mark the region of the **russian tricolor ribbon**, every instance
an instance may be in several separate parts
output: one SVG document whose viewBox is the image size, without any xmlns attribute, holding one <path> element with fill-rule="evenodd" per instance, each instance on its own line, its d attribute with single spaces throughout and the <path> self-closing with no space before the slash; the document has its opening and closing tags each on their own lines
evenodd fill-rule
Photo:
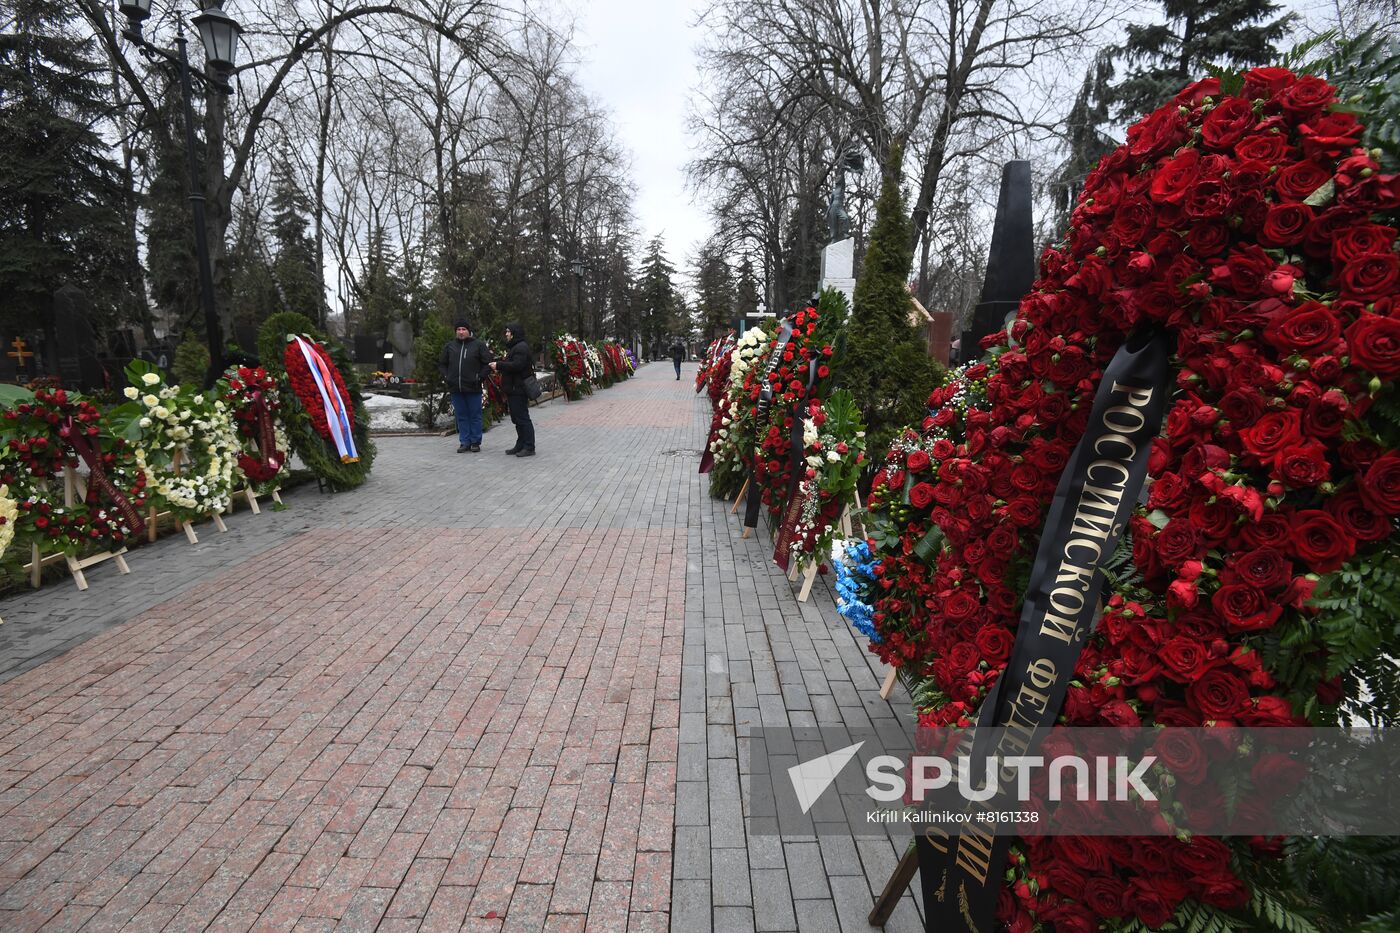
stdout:
<svg viewBox="0 0 1400 933">
<path fill-rule="evenodd" d="M 346 463 L 358 462 L 359 458 L 354 441 L 352 423 L 344 401 L 336 387 L 333 375 L 326 363 L 307 340 L 300 336 L 292 336 L 307 362 L 310 373 L 321 395 L 332 440 L 342 461 Z"/>
</svg>

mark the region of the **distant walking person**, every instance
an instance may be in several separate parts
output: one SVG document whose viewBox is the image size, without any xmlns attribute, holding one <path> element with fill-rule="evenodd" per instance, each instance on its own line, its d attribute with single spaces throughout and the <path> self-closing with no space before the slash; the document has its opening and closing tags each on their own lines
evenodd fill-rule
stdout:
<svg viewBox="0 0 1400 933">
<path fill-rule="evenodd" d="M 686 349 L 683 343 L 677 338 L 669 348 L 669 353 L 674 364 L 676 376 L 676 380 L 680 381 L 681 365 L 686 355 Z"/>
<path fill-rule="evenodd" d="M 485 344 L 473 336 L 469 323 L 462 318 L 455 322 L 455 339 L 448 341 L 442 351 L 439 370 L 449 389 L 459 434 L 459 452 L 480 452 L 483 435 L 482 400 L 483 377 L 493 358 Z"/>
<path fill-rule="evenodd" d="M 522 457 L 534 456 L 536 452 L 534 427 L 530 417 L 524 381 L 533 373 L 533 357 L 522 326 L 516 322 L 506 325 L 504 333 L 506 349 L 505 358 L 490 365 L 502 375 L 502 389 L 507 399 L 509 413 L 517 432 L 516 446 L 506 451 L 507 455 Z"/>
</svg>

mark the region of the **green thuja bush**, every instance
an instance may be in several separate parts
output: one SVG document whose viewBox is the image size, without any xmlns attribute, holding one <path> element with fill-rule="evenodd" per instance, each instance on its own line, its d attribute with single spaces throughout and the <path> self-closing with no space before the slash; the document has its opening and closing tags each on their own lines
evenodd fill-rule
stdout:
<svg viewBox="0 0 1400 933">
<path fill-rule="evenodd" d="M 210 364 L 210 355 L 207 347 L 195 340 L 187 338 L 177 346 L 174 358 L 171 375 L 175 383 L 182 386 L 197 387 L 203 386 Z"/>
<path fill-rule="evenodd" d="M 377 451 L 369 436 L 369 416 L 364 406 L 362 388 L 349 356 L 341 345 L 329 339 L 305 316 L 290 311 L 270 316 L 260 328 L 258 339 L 259 359 L 266 371 L 278 380 L 281 393 L 281 416 L 293 451 L 317 477 L 335 492 L 356 487 L 365 482 Z M 353 435 L 359 461 L 343 464 L 333 444 L 316 433 L 308 414 L 290 385 L 284 363 L 287 335 L 304 335 L 326 347 L 332 361 L 341 374 L 353 402 Z"/>
<path fill-rule="evenodd" d="M 924 337 L 911 320 L 912 300 L 907 285 L 912 259 L 912 230 L 899 180 L 902 155 L 898 147 L 892 152 L 876 207 L 876 217 L 855 292 L 844 362 L 841 371 L 842 384 L 854 394 L 867 427 L 867 447 L 875 463 L 880 461 L 893 438 L 906 425 L 919 424 L 927 414 L 927 395 L 943 381 L 944 367 L 927 355 Z"/>
</svg>

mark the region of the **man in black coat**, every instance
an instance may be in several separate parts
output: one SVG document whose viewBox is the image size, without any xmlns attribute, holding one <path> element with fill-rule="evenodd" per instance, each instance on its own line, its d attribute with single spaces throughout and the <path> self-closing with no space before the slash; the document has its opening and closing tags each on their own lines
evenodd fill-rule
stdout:
<svg viewBox="0 0 1400 933">
<path fill-rule="evenodd" d="M 681 372 L 681 364 L 686 355 L 686 347 L 678 337 L 672 344 L 669 349 L 669 353 L 673 361 L 676 374 L 676 380 L 679 381 Z"/>
<path fill-rule="evenodd" d="M 474 337 L 467 320 L 459 319 L 455 323 L 455 339 L 448 341 L 441 354 L 439 370 L 449 389 L 459 433 L 459 452 L 479 452 L 483 436 L 482 399 L 483 377 L 493 358 L 485 344 Z"/>
<path fill-rule="evenodd" d="M 518 322 L 507 325 L 504 331 L 506 354 L 503 359 L 492 363 L 491 367 L 501 374 L 502 390 L 506 397 L 511 419 L 517 430 L 516 446 L 506 451 L 507 455 L 522 457 L 535 456 L 535 431 L 530 417 L 524 381 L 534 372 L 533 356 L 522 327 Z"/>
</svg>

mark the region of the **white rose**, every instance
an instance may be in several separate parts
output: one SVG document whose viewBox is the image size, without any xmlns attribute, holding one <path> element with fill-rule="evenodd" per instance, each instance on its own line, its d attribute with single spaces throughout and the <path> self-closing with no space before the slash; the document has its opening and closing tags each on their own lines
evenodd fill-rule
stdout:
<svg viewBox="0 0 1400 933">
<path fill-rule="evenodd" d="M 129 399 L 136 399 L 140 394 L 137 388 L 133 386 L 127 386 L 124 391 L 124 395 Z"/>
<path fill-rule="evenodd" d="M 203 404 L 204 399 L 202 395 L 195 395 L 192 400 L 195 405 Z"/>
<path fill-rule="evenodd" d="M 151 424 L 151 419 L 148 417 L 142 417 L 139 422 L 139 426 L 144 429 L 145 428 L 149 428 Z"/>
<path fill-rule="evenodd" d="M 156 405 L 152 413 L 156 418 L 163 420 L 169 417 L 170 413 L 168 409 L 163 406 Z"/>
<path fill-rule="evenodd" d="M 153 408 L 159 405 L 159 400 L 155 395 L 147 394 L 142 399 L 142 403 L 149 408 Z"/>
<path fill-rule="evenodd" d="M 148 386 L 153 386 L 157 384 L 161 381 L 159 376 L 155 373 L 149 372 L 142 375 L 142 382 Z"/>
<path fill-rule="evenodd" d="M 840 459 L 840 455 L 836 451 L 832 450 L 833 451 L 828 451 L 826 457 L 828 461 L 833 462 L 838 462 Z"/>
</svg>

